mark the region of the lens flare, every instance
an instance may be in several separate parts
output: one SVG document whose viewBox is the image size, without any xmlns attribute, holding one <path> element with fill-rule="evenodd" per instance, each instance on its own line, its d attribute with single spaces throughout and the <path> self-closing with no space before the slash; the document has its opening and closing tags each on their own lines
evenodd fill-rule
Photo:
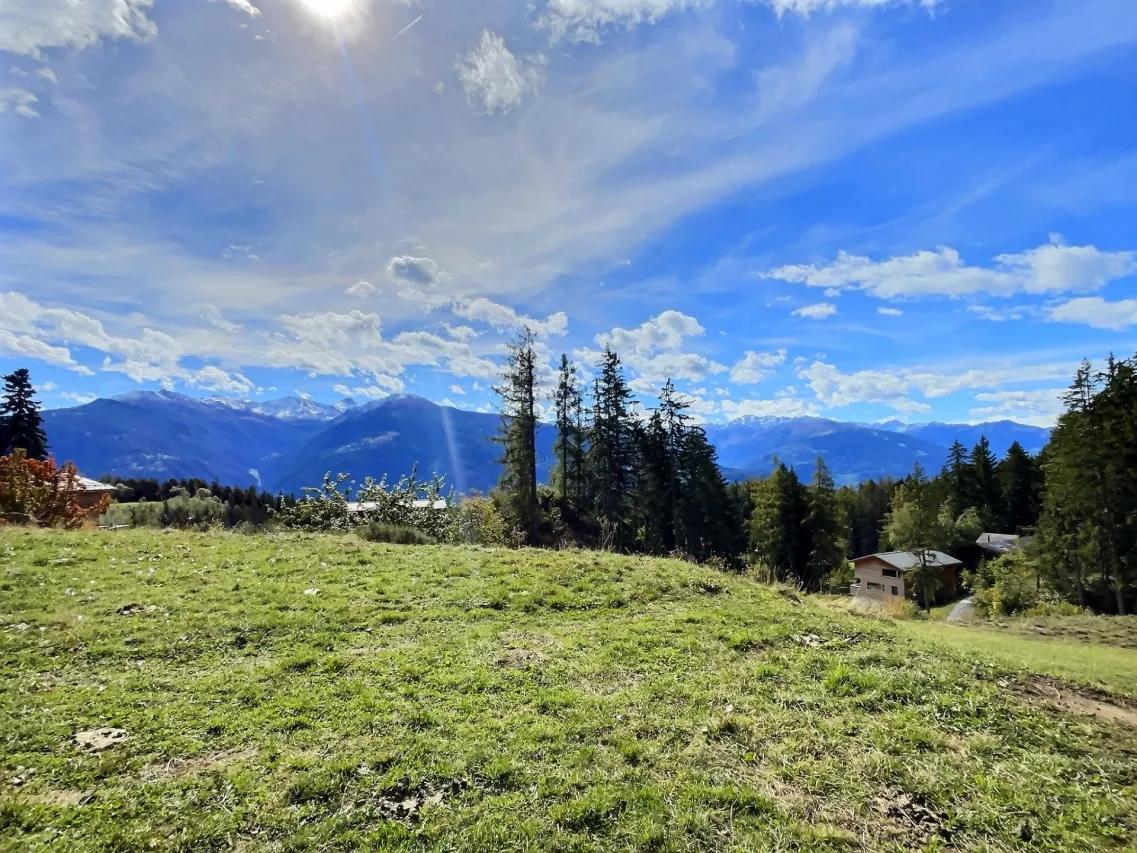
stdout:
<svg viewBox="0 0 1137 853">
<path fill-rule="evenodd" d="M 315 16 L 328 21 L 333 21 L 345 15 L 355 4 L 357 0 L 299 0 L 300 4 L 309 12 Z"/>
</svg>

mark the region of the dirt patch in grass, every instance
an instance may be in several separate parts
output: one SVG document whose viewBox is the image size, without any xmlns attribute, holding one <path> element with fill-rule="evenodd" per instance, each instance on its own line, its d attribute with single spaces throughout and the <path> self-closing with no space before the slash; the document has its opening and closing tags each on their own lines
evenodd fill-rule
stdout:
<svg viewBox="0 0 1137 853">
<path fill-rule="evenodd" d="M 27 795 L 23 798 L 28 802 L 39 805 L 44 805 L 53 807 L 66 808 L 81 806 L 91 801 L 94 797 L 93 792 L 89 791 L 59 790 L 51 790 L 40 793 Z"/>
<path fill-rule="evenodd" d="M 499 656 L 496 662 L 499 667 L 514 669 L 521 669 L 540 668 L 547 659 L 546 655 L 539 651 L 520 648 L 512 648 L 507 650 Z"/>
<path fill-rule="evenodd" d="M 151 765 L 142 771 L 142 778 L 148 780 L 179 778 L 200 775 L 213 770 L 251 759 L 257 754 L 255 749 L 235 749 L 205 754 L 189 759 L 173 759 L 163 764 Z"/>
<path fill-rule="evenodd" d="M 1076 687 L 1049 679 L 1032 679 L 1011 688 L 1015 695 L 1031 704 L 1043 704 L 1068 713 L 1094 717 L 1107 722 L 1117 722 L 1137 727 L 1137 703 L 1099 691 L 1088 688 Z"/>
<path fill-rule="evenodd" d="M 946 829 L 944 818 L 937 810 L 931 807 L 923 795 L 894 790 L 890 790 L 885 795 L 875 799 L 874 808 L 888 821 L 892 834 L 924 844 L 934 836 L 938 836 L 945 840 L 950 840 L 951 833 Z"/>
</svg>

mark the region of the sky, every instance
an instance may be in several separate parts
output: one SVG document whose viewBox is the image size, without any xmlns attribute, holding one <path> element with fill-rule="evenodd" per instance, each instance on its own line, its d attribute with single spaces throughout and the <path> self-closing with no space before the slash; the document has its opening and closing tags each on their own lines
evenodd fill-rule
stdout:
<svg viewBox="0 0 1137 853">
<path fill-rule="evenodd" d="M 618 351 L 645 406 L 670 377 L 705 421 L 810 414 L 857 422 L 1012 420 L 1050 426 L 1078 362 L 1137 351 L 1137 19 L 1132 0 L 90 0 L 0 0 L 0 371 L 29 367 L 45 406 L 58 407 L 146 388 L 260 400 L 296 394 L 327 402 L 413 393 L 465 408 L 491 410 L 504 346 L 525 326 L 536 334 L 547 377 L 565 352 L 588 374 L 605 344 Z"/>
</svg>

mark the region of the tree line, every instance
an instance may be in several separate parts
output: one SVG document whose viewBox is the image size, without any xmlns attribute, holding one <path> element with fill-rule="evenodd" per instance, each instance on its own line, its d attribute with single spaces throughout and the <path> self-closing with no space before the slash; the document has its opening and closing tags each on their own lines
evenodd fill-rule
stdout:
<svg viewBox="0 0 1137 853">
<path fill-rule="evenodd" d="M 115 476 L 103 476 L 102 482 L 115 486 L 115 503 L 123 507 L 107 519 L 108 523 L 121 523 L 138 526 L 182 527 L 219 525 L 230 528 L 242 525 L 263 526 L 285 507 L 296 502 L 294 497 L 260 490 L 255 486 L 241 488 L 195 478 L 171 479 L 161 482 L 154 478 L 126 479 Z"/>
<path fill-rule="evenodd" d="M 544 400 L 539 387 L 539 359 L 533 334 L 525 332 L 509 346 L 501 383 L 494 388 L 501 398 L 502 423 L 497 439 L 502 448 L 502 478 L 494 496 L 506 520 L 520 532 L 524 544 L 540 546 L 571 542 L 581 546 L 650 554 L 684 554 L 696 559 L 738 564 L 747 542 L 731 493 L 704 431 L 688 413 L 691 404 L 668 381 L 660 391 L 658 407 L 642 412 L 634 399 L 618 354 L 605 347 L 589 387 L 567 355 L 562 355 L 554 391 Z M 551 485 L 542 488 L 537 479 L 536 430 L 544 402 L 550 402 L 556 428 L 555 461 Z"/>
</svg>

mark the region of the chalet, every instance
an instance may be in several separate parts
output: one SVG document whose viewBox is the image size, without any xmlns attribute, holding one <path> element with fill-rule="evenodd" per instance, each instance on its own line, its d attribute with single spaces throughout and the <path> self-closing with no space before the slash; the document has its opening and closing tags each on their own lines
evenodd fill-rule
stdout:
<svg viewBox="0 0 1137 853">
<path fill-rule="evenodd" d="M 850 588 L 851 595 L 884 600 L 910 598 L 915 597 L 915 591 L 905 583 L 905 573 L 921 564 L 920 554 L 909 551 L 896 551 L 865 556 L 852 561 L 855 579 Z M 962 561 L 940 551 L 929 550 L 922 553 L 926 564 L 937 568 L 941 576 L 941 584 L 936 596 L 937 600 L 949 600 L 955 596 L 958 572 L 963 566 Z"/>
<path fill-rule="evenodd" d="M 115 487 L 83 476 L 76 476 L 76 482 L 78 489 L 78 500 L 80 507 L 89 513 L 99 507 L 104 497 L 113 495 L 116 491 Z"/>
</svg>

